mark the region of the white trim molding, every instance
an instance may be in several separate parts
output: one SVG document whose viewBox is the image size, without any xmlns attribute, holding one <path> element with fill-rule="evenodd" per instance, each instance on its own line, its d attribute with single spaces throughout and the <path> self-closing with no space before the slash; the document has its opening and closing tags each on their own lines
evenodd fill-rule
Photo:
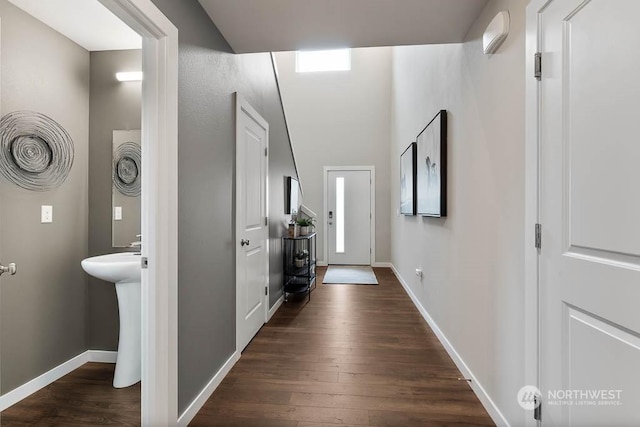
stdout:
<svg viewBox="0 0 640 427">
<path fill-rule="evenodd" d="M 88 362 L 105 363 L 111 363 L 115 364 L 117 359 L 117 351 L 92 350 L 87 350 L 87 356 Z"/>
<path fill-rule="evenodd" d="M 283 304 L 284 300 L 284 295 L 282 295 L 274 304 L 268 311 L 267 322 L 269 321 L 281 306 Z"/>
<path fill-rule="evenodd" d="M 496 425 L 509 427 L 509 423 L 480 383 L 440 328 L 422 305 L 409 286 L 402 277 L 394 265 L 391 263 L 391 269 L 420 313 L 439 340 L 461 373 L 465 378 L 471 379 L 469 385 L 491 417 Z"/>
<path fill-rule="evenodd" d="M 148 268 L 142 269 L 142 383 L 141 422 L 143 426 L 175 425 L 178 413 L 177 392 L 177 299 L 177 243 L 178 196 L 178 30 L 150 0 L 99 0 L 103 5 L 143 37 L 142 128 L 142 149 L 145 154 L 143 158 L 141 207 L 142 215 L 142 256 L 148 259 Z"/>
<path fill-rule="evenodd" d="M 525 365 L 524 380 L 526 385 L 533 385 L 540 388 L 539 308 L 539 252 L 535 245 L 535 224 L 540 222 L 539 184 L 540 180 L 539 108 L 540 82 L 531 74 L 527 73 L 525 81 L 525 203 L 524 254 L 524 267 L 525 271 L 524 292 L 525 296 L 523 309 L 525 325 L 524 335 Z M 525 31 L 526 53 L 526 70 L 534 70 L 534 54 L 539 51 L 540 42 L 539 23 L 539 13 L 548 5 L 548 0 L 532 0 L 526 9 L 526 27 Z M 531 417 L 526 417 L 526 426 L 536 426 L 536 421 Z"/>
<path fill-rule="evenodd" d="M 3 411 L 47 386 L 84 365 L 88 362 L 111 363 L 115 363 L 117 352 L 113 351 L 89 350 L 76 356 L 18 387 L 0 396 L 0 411 Z"/>
<path fill-rule="evenodd" d="M 324 222 L 323 227 L 323 257 L 324 261 L 316 263 L 319 266 L 328 265 L 328 232 L 326 214 L 328 210 L 328 173 L 331 171 L 369 171 L 371 179 L 370 191 L 371 209 L 370 240 L 371 249 L 370 256 L 370 265 L 374 266 L 376 258 L 376 202 L 375 198 L 376 190 L 376 177 L 374 165 L 359 166 L 324 166 L 323 171 L 323 207 L 324 211 L 322 217 Z"/>
<path fill-rule="evenodd" d="M 207 401 L 236 363 L 240 358 L 240 353 L 236 351 L 231 356 L 213 377 L 205 387 L 180 416 L 178 420 L 178 426 L 185 427 L 190 423 Z"/>
<path fill-rule="evenodd" d="M 392 268 L 392 264 L 389 262 L 374 262 L 373 264 L 372 262 L 372 267 L 387 268 Z"/>
</svg>

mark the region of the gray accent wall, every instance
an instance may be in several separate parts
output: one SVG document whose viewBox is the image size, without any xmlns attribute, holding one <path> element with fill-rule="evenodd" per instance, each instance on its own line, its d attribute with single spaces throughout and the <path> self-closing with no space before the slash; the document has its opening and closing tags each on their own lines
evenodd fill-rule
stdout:
<svg viewBox="0 0 640 427">
<path fill-rule="evenodd" d="M 135 130 L 141 128 L 141 82 L 120 82 L 116 80 L 115 73 L 121 71 L 140 71 L 142 67 L 141 50 L 122 50 L 118 51 L 95 51 L 90 54 L 91 83 L 90 89 L 89 142 L 89 255 L 92 256 L 125 250 L 112 247 L 112 140 L 113 130 Z M 96 350 L 117 350 L 119 321 L 116 294 L 114 284 L 89 277 L 87 321 L 88 325 L 88 348 Z M 135 234 L 129 241 L 135 241 Z"/>
<path fill-rule="evenodd" d="M 1 392 L 5 393 L 79 354 L 86 349 L 87 277 L 81 268 L 80 261 L 87 256 L 88 214 L 89 59 L 87 51 L 4 0 L 0 0 L 1 36 L 1 115 L 18 110 L 33 110 L 50 116 L 67 130 L 74 142 L 75 158 L 70 175 L 61 187 L 47 192 L 30 192 L 4 181 L 0 183 L 0 258 L 3 263 L 17 262 L 19 272 L 14 276 L 3 275 L 0 280 L 1 374 Z M 40 205 L 53 205 L 53 224 L 40 224 Z"/>
<path fill-rule="evenodd" d="M 234 92 L 240 92 L 269 123 L 270 129 L 270 252 L 272 303 L 280 294 L 280 238 L 288 221 L 284 213 L 284 175 L 296 175 L 269 53 L 235 55 L 196 0 L 152 0 L 179 30 L 179 265 L 178 336 L 179 412 L 183 411 L 235 351 L 235 263 L 234 208 L 235 116 Z"/>
</svg>

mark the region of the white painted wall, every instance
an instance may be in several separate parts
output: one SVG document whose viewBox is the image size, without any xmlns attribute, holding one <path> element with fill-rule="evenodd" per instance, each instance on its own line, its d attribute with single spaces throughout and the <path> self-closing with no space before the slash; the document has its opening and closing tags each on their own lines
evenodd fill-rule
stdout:
<svg viewBox="0 0 640 427">
<path fill-rule="evenodd" d="M 469 31 L 466 43 L 458 44 L 394 48 L 392 93 L 391 210 L 392 261 L 396 268 L 510 424 L 522 426 L 527 415 L 518 405 L 515 395 L 524 384 L 524 253 L 523 241 L 524 219 L 524 81 L 525 77 L 524 62 L 524 20 L 526 0 L 492 0 Z M 443 219 L 397 216 L 399 206 L 399 155 L 440 108 L 448 110 L 449 130 L 448 218 Z M 509 10 L 511 17 L 511 34 L 496 54 L 486 57 L 482 52 L 481 35 L 487 24 L 499 10 Z M 424 269 L 424 278 L 420 281 L 413 273 L 418 266 Z"/>
<path fill-rule="evenodd" d="M 389 147 L 391 92 L 391 48 L 364 48 L 352 50 L 352 70 L 340 72 L 295 73 L 295 52 L 285 52 L 276 54 L 282 97 L 288 120 L 302 186 L 304 190 L 303 203 L 317 214 L 318 254 L 323 254 L 324 243 L 323 238 L 324 226 L 326 222 L 323 204 L 323 166 L 374 165 L 376 170 L 376 262 L 390 262 L 390 180 Z"/>
</svg>

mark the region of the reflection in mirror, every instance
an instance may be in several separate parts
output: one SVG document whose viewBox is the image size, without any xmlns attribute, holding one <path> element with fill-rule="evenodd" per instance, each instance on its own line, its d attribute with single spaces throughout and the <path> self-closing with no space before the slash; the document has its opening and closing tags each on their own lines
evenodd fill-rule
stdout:
<svg viewBox="0 0 640 427">
<path fill-rule="evenodd" d="M 112 189 L 112 247 L 129 247 L 131 243 L 140 240 L 136 236 L 141 234 L 141 200 L 140 196 L 141 184 L 141 130 L 113 130 Z"/>
</svg>

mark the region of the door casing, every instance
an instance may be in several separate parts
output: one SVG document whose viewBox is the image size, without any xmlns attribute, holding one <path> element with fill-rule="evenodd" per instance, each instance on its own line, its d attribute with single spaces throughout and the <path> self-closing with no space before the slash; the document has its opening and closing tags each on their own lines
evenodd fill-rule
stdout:
<svg viewBox="0 0 640 427">
<path fill-rule="evenodd" d="M 142 70 L 144 74 L 142 85 L 142 149 L 145 154 L 142 161 L 141 229 L 143 237 L 142 257 L 148 259 L 148 265 L 142 272 L 142 381 L 141 422 L 142 426 L 175 425 L 178 418 L 177 393 L 177 290 L 177 222 L 178 200 L 177 196 L 178 118 L 177 112 L 178 64 L 178 30 L 150 0 L 97 0 L 143 37 Z"/>
<path fill-rule="evenodd" d="M 178 418 L 177 392 L 178 384 L 177 360 L 178 352 L 177 327 L 178 273 L 177 269 L 178 249 L 175 243 L 178 239 L 178 173 L 178 30 L 150 0 L 98 0 L 108 9 L 143 37 L 142 132 L 143 167 L 141 204 L 143 245 L 142 256 L 148 258 L 148 268 L 142 270 L 142 426 L 174 425 Z"/>
<path fill-rule="evenodd" d="M 526 22 L 525 33 L 526 39 L 525 82 L 525 227 L 524 231 L 525 277 L 524 285 L 525 296 L 523 309 L 525 314 L 524 348 L 525 352 L 525 368 L 524 385 L 532 385 L 539 388 L 540 384 L 539 307 L 539 251 L 535 245 L 535 224 L 540 223 L 540 180 L 539 107 L 540 85 L 534 76 L 534 55 L 539 49 L 540 44 L 539 21 L 539 13 L 545 6 L 548 0 L 531 0 L 526 9 Z M 531 414 L 527 414 L 525 420 L 527 426 L 534 426 L 539 424 Z"/>
<path fill-rule="evenodd" d="M 375 226 L 376 222 L 375 217 L 376 208 L 375 197 L 375 166 L 369 165 L 367 166 L 325 166 L 323 169 L 323 230 L 323 261 L 318 262 L 319 265 L 327 265 L 328 259 L 328 231 L 326 214 L 328 210 L 328 175 L 330 171 L 370 171 L 371 181 L 370 191 L 371 209 L 370 236 L 371 247 L 370 260 L 370 265 L 375 266 L 376 253 Z"/>
</svg>

